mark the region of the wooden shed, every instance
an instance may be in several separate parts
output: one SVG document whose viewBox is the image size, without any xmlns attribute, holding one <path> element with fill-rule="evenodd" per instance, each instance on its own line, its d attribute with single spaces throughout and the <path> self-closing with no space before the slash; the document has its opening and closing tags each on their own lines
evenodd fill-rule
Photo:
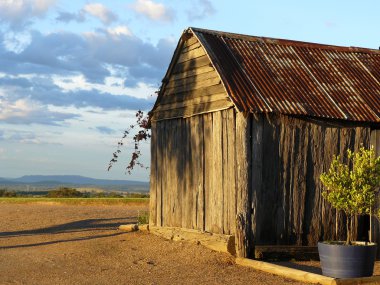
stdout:
<svg viewBox="0 0 380 285">
<path fill-rule="evenodd" d="M 176 227 L 228 235 L 236 235 L 238 247 L 246 247 L 245 255 L 249 256 L 254 245 L 274 244 L 295 245 L 315 245 L 319 240 L 344 239 L 344 223 L 337 221 L 336 217 L 344 214 L 335 212 L 321 196 L 322 186 L 319 178 L 321 173 L 327 170 L 334 154 L 345 154 L 348 148 L 355 150 L 362 144 L 367 147 L 373 144 L 380 155 L 380 50 L 325 45 L 242 35 L 193 28 L 189 28 L 182 34 L 164 79 L 156 102 L 151 114 L 152 138 L 151 144 L 150 225 L 158 227 Z M 355 220 L 357 239 L 368 238 L 369 217 Z M 375 221 L 373 225 L 376 242 L 380 241 L 378 225 Z"/>
</svg>

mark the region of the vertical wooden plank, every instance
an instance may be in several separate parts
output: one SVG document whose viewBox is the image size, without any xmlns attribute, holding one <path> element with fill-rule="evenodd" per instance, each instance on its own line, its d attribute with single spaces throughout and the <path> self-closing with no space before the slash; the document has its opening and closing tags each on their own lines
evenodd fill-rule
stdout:
<svg viewBox="0 0 380 285">
<path fill-rule="evenodd" d="M 325 143 L 322 154 L 321 166 L 322 170 L 321 172 L 326 172 L 330 168 L 331 162 L 334 156 L 339 154 L 340 146 L 340 129 L 336 127 L 332 127 L 328 126 L 325 130 Z M 331 225 L 335 225 L 335 212 L 330 205 L 326 200 L 322 198 L 321 213 L 321 238 L 324 240 L 332 240 L 334 237 L 334 227 Z M 321 184 L 321 191 L 323 187 Z"/>
<path fill-rule="evenodd" d="M 155 226 L 156 226 L 157 222 L 157 166 L 156 168 L 157 161 L 157 127 L 155 122 L 152 122 L 151 129 L 151 155 L 150 178 L 150 207 L 149 224 Z"/>
<path fill-rule="evenodd" d="M 198 152 L 196 144 L 198 133 L 197 135 L 196 117 L 191 117 L 189 121 L 189 127 L 191 131 L 191 137 L 189 142 L 191 151 L 190 156 L 191 163 L 190 170 L 191 174 L 189 178 L 189 182 L 190 186 L 188 195 L 188 222 L 189 228 L 194 228 L 196 224 L 196 217 L 197 213 L 193 212 L 197 209 L 196 191 L 197 191 L 196 185 L 197 175 L 198 177 L 197 161 L 200 159 L 197 155 Z"/>
<path fill-rule="evenodd" d="M 184 119 L 180 118 L 174 120 L 175 124 L 175 131 L 172 135 L 174 140 L 173 145 L 173 155 L 172 159 L 173 163 L 172 164 L 175 171 L 174 180 L 172 185 L 174 193 L 174 221 L 173 225 L 176 227 L 181 227 L 182 221 L 182 202 L 183 184 L 184 178 L 186 174 L 184 170 L 184 153 L 183 149 L 184 143 L 183 127 L 182 129 Z"/>
<path fill-rule="evenodd" d="M 223 110 L 225 111 L 221 111 L 222 117 L 222 174 L 222 178 L 223 200 L 223 234 L 230 234 L 229 215 L 230 207 L 229 205 L 231 201 L 229 199 L 229 192 L 228 177 L 229 173 L 228 164 L 229 163 L 228 158 L 228 124 L 227 126 L 228 118 L 228 110 Z"/>
<path fill-rule="evenodd" d="M 249 194 L 251 182 L 250 171 L 251 173 L 251 151 L 250 140 L 251 122 L 249 114 L 241 113 L 237 113 L 236 118 L 236 142 L 237 176 L 237 206 L 236 229 L 236 237 L 235 241 L 237 257 L 250 257 L 253 255 L 252 248 L 252 235 L 250 215 L 250 199 Z"/>
<path fill-rule="evenodd" d="M 263 155 L 262 164 L 262 190 L 260 194 L 260 203 L 257 207 L 256 221 L 256 225 L 260 230 L 256 232 L 256 240 L 261 244 L 274 244 L 276 241 L 276 233 L 278 226 L 279 215 L 281 207 L 282 200 L 279 181 L 280 180 L 279 161 L 279 142 L 280 138 L 278 132 L 280 123 L 280 119 L 278 116 L 270 115 L 264 115 L 263 121 L 262 144 L 262 151 Z M 291 192 L 292 186 L 292 176 L 289 174 L 286 186 L 289 190 L 289 197 L 292 197 Z M 289 206 L 289 214 L 285 216 L 289 219 L 289 224 L 292 224 L 292 207 Z M 289 136 L 292 140 L 292 128 L 290 125 Z M 291 144 L 286 151 L 287 152 L 292 153 Z M 289 198 L 289 205 L 292 203 L 292 199 Z M 287 163 L 291 165 L 291 161 Z"/>
<path fill-rule="evenodd" d="M 168 219 L 170 220 L 168 226 L 175 226 L 175 218 L 176 218 L 175 214 L 176 206 L 175 202 L 176 198 L 177 176 L 175 148 L 176 148 L 176 141 L 177 137 L 172 133 L 176 133 L 176 124 L 177 120 L 173 118 L 170 122 L 170 126 L 171 132 L 167 131 L 167 138 L 169 142 L 168 147 L 168 162 L 169 172 L 167 178 L 168 178 L 167 182 L 168 182 L 167 186 L 169 191 L 170 211 Z"/>
<path fill-rule="evenodd" d="M 323 231 L 335 232 L 335 224 L 330 224 L 330 228 L 322 230 L 321 215 L 322 207 L 325 202 L 321 195 L 321 190 L 320 175 L 323 170 L 323 161 L 327 159 L 323 153 L 326 148 L 331 146 L 325 142 L 326 128 L 317 124 L 307 123 L 309 135 L 308 149 L 306 159 L 307 164 L 306 179 L 305 213 L 303 220 L 303 245 L 315 246 L 320 239 L 321 233 Z M 334 216 L 336 211 L 330 211 L 333 220 L 335 220 Z"/>
<path fill-rule="evenodd" d="M 189 159 L 190 163 L 189 168 L 189 176 L 187 180 L 188 182 L 187 192 L 188 191 L 186 198 L 187 198 L 187 208 L 186 213 L 187 219 L 186 224 L 187 228 L 192 228 L 192 224 L 193 218 L 192 219 L 193 201 L 194 181 L 193 176 L 194 178 L 194 172 L 196 171 L 194 163 L 195 163 L 194 158 L 195 149 L 193 149 L 194 142 L 193 142 L 195 134 L 195 131 L 193 127 L 193 121 L 192 123 L 193 118 L 191 117 L 188 121 L 188 127 L 190 132 L 189 143 L 189 150 L 190 148 Z"/>
<path fill-rule="evenodd" d="M 197 116 L 198 123 L 197 126 L 197 132 L 198 138 L 197 142 L 198 156 L 198 166 L 197 173 L 198 171 L 197 191 L 198 195 L 197 204 L 197 229 L 201 230 L 205 230 L 205 201 L 204 170 L 205 157 L 204 156 L 204 134 L 203 119 L 204 115 Z"/>
<path fill-rule="evenodd" d="M 161 218 L 162 216 L 161 225 L 163 226 L 167 226 L 168 209 L 169 203 L 167 195 L 167 190 L 166 183 L 168 171 L 167 170 L 167 151 L 168 145 L 167 147 L 166 137 L 167 121 L 163 121 L 161 124 L 161 129 L 160 127 L 161 133 L 161 156 L 162 154 L 161 161 L 161 209 L 162 213 Z"/>
<path fill-rule="evenodd" d="M 262 173 L 263 151 L 263 115 L 259 114 L 252 118 L 252 190 L 251 188 L 252 196 L 252 200 L 251 204 L 252 210 L 252 232 L 255 245 L 257 235 L 260 230 L 260 225 L 257 221 L 257 214 L 261 203 L 262 179 Z"/>
<path fill-rule="evenodd" d="M 370 143 L 370 129 L 368 128 L 360 127 L 356 127 L 355 148 L 355 150 L 358 150 L 361 145 L 362 145 L 367 148 L 369 147 Z"/>
<path fill-rule="evenodd" d="M 164 226 L 171 226 L 172 220 L 172 186 L 170 182 L 172 174 L 172 168 L 170 159 L 172 139 L 171 134 L 168 130 L 172 130 L 172 120 L 167 120 L 165 124 L 164 155 L 165 166 L 164 173 L 164 182 L 163 193 L 164 217 L 163 222 L 164 220 Z"/>
<path fill-rule="evenodd" d="M 209 113 L 204 115 L 204 154 L 205 164 L 204 168 L 205 186 L 205 231 L 210 232 L 212 231 L 212 219 L 213 213 L 212 200 L 216 198 L 213 195 L 213 157 L 212 134 L 212 115 L 213 114 Z"/>
<path fill-rule="evenodd" d="M 185 175 L 184 184 L 185 184 L 183 192 L 182 207 L 183 210 L 182 215 L 182 223 L 181 223 L 183 228 L 189 228 L 189 202 L 188 204 L 189 199 L 189 195 L 191 188 L 190 178 L 192 174 L 192 170 L 191 165 L 192 165 L 191 154 L 191 148 L 190 144 L 191 136 L 190 122 L 190 118 L 186 118 L 183 123 L 184 141 L 184 150 L 185 156 L 184 167 Z"/>
<path fill-rule="evenodd" d="M 198 116 L 190 117 L 190 123 L 192 136 L 191 137 L 191 150 L 192 170 L 192 174 L 190 179 L 191 181 L 191 191 L 189 195 L 190 200 L 189 203 L 189 208 L 190 228 L 197 228 L 197 208 L 198 192 L 199 162 L 200 159 L 199 154 L 199 147 L 198 149 L 199 141 L 199 135 L 197 131 L 198 129 Z"/>
<path fill-rule="evenodd" d="M 316 245 L 319 240 L 320 226 L 320 207 L 321 203 L 320 186 L 320 181 L 319 179 L 321 171 L 321 161 L 323 158 L 321 152 L 325 146 L 324 141 L 324 129 L 320 126 L 314 124 L 310 124 L 310 130 L 309 153 L 308 158 L 307 187 L 309 202 L 307 206 L 308 210 L 308 220 L 309 218 L 308 231 L 306 232 L 307 246 Z"/>
<path fill-rule="evenodd" d="M 230 234 L 235 234 L 236 224 L 237 205 L 236 204 L 236 155 L 235 157 L 236 151 L 236 141 L 235 137 L 236 135 L 236 131 L 235 110 L 230 108 L 227 112 L 227 141 L 228 155 L 227 168 L 228 172 L 227 174 L 228 204 L 229 207 L 227 220 L 228 218 L 229 230 Z"/>
<path fill-rule="evenodd" d="M 309 136 L 308 129 L 306 126 L 306 124 L 299 120 L 295 120 L 297 125 L 296 131 L 296 138 L 294 151 L 295 153 L 295 162 L 294 175 L 295 179 L 294 183 L 293 194 L 295 205 L 296 213 L 294 216 L 294 227 L 296 230 L 296 235 L 297 245 L 302 245 L 303 240 L 304 222 L 306 201 L 306 188 L 307 166 L 307 155 L 309 140 Z"/>
<path fill-rule="evenodd" d="M 213 174 L 213 193 L 214 197 L 213 202 L 213 219 L 212 232 L 217 233 L 222 233 L 223 231 L 223 186 L 222 188 L 223 182 L 222 178 L 223 174 L 222 147 L 222 119 L 221 112 L 212 112 L 213 118 Z"/>
<path fill-rule="evenodd" d="M 291 238 L 293 234 L 292 221 L 293 206 L 292 191 L 292 167 L 293 159 L 292 155 L 293 139 L 293 128 L 287 121 L 287 117 L 285 117 L 284 123 L 281 127 L 280 136 L 280 171 L 279 182 L 281 186 L 282 200 L 282 212 L 284 213 L 281 221 L 282 227 L 282 231 L 278 231 L 277 234 L 282 235 L 282 238 L 280 235 L 280 243 L 290 243 Z M 266 144 L 265 140 L 262 144 Z"/>
<path fill-rule="evenodd" d="M 178 191 L 177 186 L 178 188 L 178 173 L 179 175 L 178 166 L 178 154 L 177 150 L 178 140 L 178 124 L 179 120 L 176 119 L 171 120 L 171 129 L 170 134 L 168 131 L 168 138 L 170 142 L 169 147 L 169 162 L 170 174 L 168 177 L 168 182 L 169 180 L 168 186 L 170 190 L 171 211 L 170 214 L 170 226 L 177 227 L 177 209 Z"/>
<path fill-rule="evenodd" d="M 291 223 L 290 223 L 292 196 L 292 192 L 289 186 L 291 179 L 290 169 L 291 157 L 291 150 L 290 152 L 292 138 L 293 128 L 288 126 L 288 118 L 284 115 L 281 121 L 279 133 L 279 178 L 279 197 L 277 201 L 279 204 L 277 207 L 276 220 L 277 218 L 276 227 L 276 243 L 284 244 L 289 242 L 289 238 L 291 234 Z M 258 222 L 256 232 L 260 234 L 261 223 Z M 261 201 L 263 194 L 260 192 L 258 196 L 258 201 Z M 260 203 L 256 206 L 260 209 Z M 262 149 L 264 143 L 262 141 Z M 261 191 L 264 191 L 262 186 Z M 260 168 L 263 168 L 262 164 Z M 257 212 L 261 214 L 261 211 Z M 262 177 L 260 178 L 262 182 Z"/>
<path fill-rule="evenodd" d="M 157 169 L 156 174 L 157 172 L 157 198 L 156 196 L 157 202 L 157 226 L 163 226 L 162 221 L 162 214 L 163 216 L 162 207 L 162 188 L 163 166 L 163 156 L 162 154 L 163 150 L 162 135 L 163 137 L 162 128 L 162 120 L 161 122 L 157 122 L 156 126 L 157 130 L 156 135 L 157 133 L 157 160 L 156 165 Z"/>
</svg>

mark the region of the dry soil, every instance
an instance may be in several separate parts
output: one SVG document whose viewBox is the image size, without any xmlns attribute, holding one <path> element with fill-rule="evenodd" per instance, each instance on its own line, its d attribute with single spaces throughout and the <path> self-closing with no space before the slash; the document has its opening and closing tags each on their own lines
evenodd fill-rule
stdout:
<svg viewBox="0 0 380 285">
<path fill-rule="evenodd" d="M 139 232 L 127 233 L 118 231 L 118 225 L 136 221 L 136 215 L 139 210 L 147 210 L 142 206 L 133 205 L 121 206 L 88 206 L 33 204 L 0 204 L 0 284 L 245 284 L 304 284 L 297 282 L 235 265 L 232 256 L 214 252 L 199 245 L 183 242 L 168 241 L 148 233 Z"/>
<path fill-rule="evenodd" d="M 118 230 L 120 224 L 136 222 L 138 211 L 146 211 L 146 206 L 136 205 L 111 206 L 87 205 L 33 204 L 12 204 L 0 203 L 0 284 L 195 284 L 242 284 L 247 285 L 272 284 L 305 284 L 236 265 L 232 256 L 214 252 L 200 245 L 184 242 L 176 242 L 163 239 L 152 234 L 141 232 L 126 233 Z M 305 262 L 290 266 L 318 273 L 319 262 Z M 377 263 L 376 273 L 380 274 L 380 264 Z"/>
</svg>

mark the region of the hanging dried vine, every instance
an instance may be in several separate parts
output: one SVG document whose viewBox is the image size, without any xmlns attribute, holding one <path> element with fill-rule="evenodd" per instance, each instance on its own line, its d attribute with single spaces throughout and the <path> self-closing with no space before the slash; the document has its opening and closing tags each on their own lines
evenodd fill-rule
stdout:
<svg viewBox="0 0 380 285">
<path fill-rule="evenodd" d="M 129 126 L 128 130 L 125 130 L 122 137 L 118 143 L 117 150 L 113 154 L 113 156 L 109 163 L 108 168 L 108 172 L 116 162 L 117 162 L 123 146 L 125 140 L 130 136 L 128 135 L 133 135 L 132 140 L 134 143 L 134 148 L 132 153 L 131 158 L 126 168 L 127 173 L 130 175 L 135 166 L 137 166 L 148 169 L 140 160 L 141 155 L 140 146 L 140 141 L 146 141 L 151 138 L 151 134 L 149 124 L 149 114 L 145 115 L 143 111 L 139 110 L 136 113 L 136 123 Z M 136 132 L 132 131 L 136 130 Z"/>
</svg>

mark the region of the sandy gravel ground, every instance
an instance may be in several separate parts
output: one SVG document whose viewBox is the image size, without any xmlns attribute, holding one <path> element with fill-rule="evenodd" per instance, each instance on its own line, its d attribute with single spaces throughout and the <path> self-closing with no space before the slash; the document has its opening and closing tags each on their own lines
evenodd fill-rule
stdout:
<svg viewBox="0 0 380 285">
<path fill-rule="evenodd" d="M 117 230 L 118 225 L 136 221 L 137 210 L 145 210 L 140 206 L 81 206 L 34 204 L 0 204 L 0 284 L 245 284 L 257 285 L 262 284 L 304 284 L 297 282 L 235 265 L 232 257 L 209 250 L 201 246 L 184 242 L 168 241 L 150 234 L 138 232 L 132 233 L 125 233 Z"/>
</svg>

